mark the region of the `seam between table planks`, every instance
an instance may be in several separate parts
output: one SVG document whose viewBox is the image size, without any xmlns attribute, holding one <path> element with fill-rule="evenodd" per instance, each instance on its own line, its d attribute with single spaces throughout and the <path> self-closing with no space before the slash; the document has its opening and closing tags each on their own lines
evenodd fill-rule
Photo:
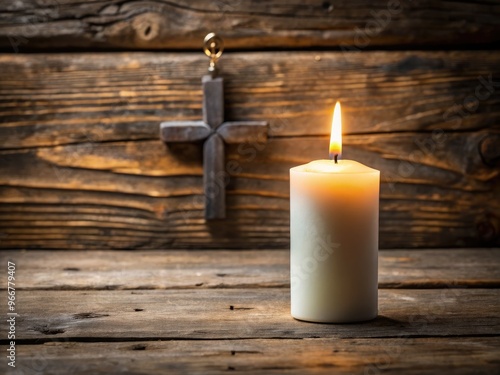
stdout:
<svg viewBox="0 0 500 375">
<path fill-rule="evenodd" d="M 180 341 L 196 341 L 200 342 L 205 341 L 231 341 L 268 340 L 292 340 L 296 341 L 323 340 L 374 340 L 398 339 L 402 340 L 413 339 L 439 339 L 468 338 L 495 338 L 500 337 L 500 333 L 493 333 L 491 334 L 465 334 L 445 335 L 392 335 L 372 337 L 365 337 L 361 336 L 351 337 L 322 337 L 318 336 L 314 337 L 290 337 L 286 336 L 266 337 L 239 337 L 231 338 L 223 337 L 201 338 L 173 337 L 157 338 L 159 337 L 125 337 L 121 338 L 99 337 L 68 337 L 60 338 L 56 337 L 52 338 L 20 339 L 16 340 L 16 345 L 41 345 L 46 343 L 55 342 L 62 343 L 66 342 L 83 343 L 98 343 L 157 342 Z M 10 340 L 0 339 L 0 345 L 8 345 Z"/>
<path fill-rule="evenodd" d="M 290 289 L 290 284 L 271 284 L 267 285 L 261 284 L 233 284 L 229 285 L 223 284 L 218 285 L 204 287 L 192 286 L 155 287 L 151 286 L 129 287 L 116 285 L 97 287 L 85 287 L 61 286 L 33 288 L 17 288 L 16 290 L 25 292 L 30 291 L 114 291 L 112 290 L 127 291 L 154 290 L 182 290 L 207 289 Z M 407 289 L 411 290 L 418 289 L 496 289 L 500 288 L 500 281 L 473 281 L 467 282 L 451 283 L 444 281 L 435 282 L 409 283 L 379 283 L 378 289 Z M 0 288 L 0 291 L 5 291 L 7 288 Z"/>
</svg>

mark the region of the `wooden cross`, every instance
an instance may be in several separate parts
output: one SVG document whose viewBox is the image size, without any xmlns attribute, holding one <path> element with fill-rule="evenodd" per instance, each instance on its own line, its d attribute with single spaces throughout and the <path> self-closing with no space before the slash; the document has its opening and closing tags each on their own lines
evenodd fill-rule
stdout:
<svg viewBox="0 0 500 375">
<path fill-rule="evenodd" d="M 267 137 L 267 121 L 238 121 L 224 122 L 224 102 L 223 81 L 222 77 L 216 77 L 215 60 L 212 65 L 212 59 L 209 71 L 212 75 L 206 75 L 202 77 L 203 99 L 203 121 L 178 121 L 164 122 L 160 124 L 160 137 L 165 142 L 192 142 L 204 140 L 203 151 L 203 162 L 205 206 L 205 219 L 220 219 L 225 218 L 225 188 L 228 175 L 225 168 L 225 156 L 224 143 L 231 144 L 239 144 L 247 142 L 265 141 Z M 222 53 L 222 41 L 218 39 L 219 44 L 210 46 L 211 58 Z M 210 33 L 205 39 L 205 45 L 213 38 L 219 38 Z M 204 52 L 208 54 L 206 48 Z"/>
</svg>

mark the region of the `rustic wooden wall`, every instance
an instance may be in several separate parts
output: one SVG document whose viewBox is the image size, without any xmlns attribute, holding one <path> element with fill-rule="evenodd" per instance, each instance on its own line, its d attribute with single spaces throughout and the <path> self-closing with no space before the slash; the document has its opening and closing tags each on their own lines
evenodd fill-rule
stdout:
<svg viewBox="0 0 500 375">
<path fill-rule="evenodd" d="M 13 43 L 23 50 L 52 50 L 57 47 L 82 50 L 111 48 L 132 50 L 143 49 L 199 49 L 200 42 L 207 33 L 216 30 L 223 35 L 228 48 L 246 50 L 307 47 L 342 47 L 349 49 L 387 47 L 412 48 L 454 46 L 489 46 L 500 41 L 499 25 L 500 7 L 498 0 L 471 1 L 423 0 L 367 0 L 349 1 L 327 0 L 215 0 L 137 1 L 99 0 L 85 2 L 74 0 L 48 0 L 37 2 L 29 0 L 1 0 L 0 5 L 0 47 L 11 51 Z"/>
<path fill-rule="evenodd" d="M 380 248 L 488 246 L 500 246 L 500 54 L 497 50 L 500 34 L 500 4 L 496 2 L 400 1 L 401 8 L 390 8 L 398 2 L 275 1 L 187 2 L 52 1 L 43 3 L 0 1 L 0 139 L 0 248 L 247 248 L 288 247 L 288 168 L 327 155 L 331 110 L 336 99 L 343 101 L 345 156 L 382 170 Z M 203 215 L 201 144 L 166 146 L 159 141 L 159 122 L 169 120 L 196 120 L 201 118 L 201 77 L 208 65 L 198 45 L 207 31 L 220 31 L 228 47 L 220 65 L 226 81 L 226 119 L 231 120 L 266 120 L 271 124 L 268 143 L 254 142 L 226 148 L 231 171 L 228 183 L 228 220 L 205 223 Z M 369 29 L 377 19 L 381 28 Z"/>
</svg>

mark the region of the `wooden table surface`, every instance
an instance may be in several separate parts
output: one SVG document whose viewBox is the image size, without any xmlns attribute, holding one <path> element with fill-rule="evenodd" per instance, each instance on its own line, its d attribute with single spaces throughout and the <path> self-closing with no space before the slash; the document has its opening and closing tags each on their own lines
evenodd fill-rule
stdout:
<svg viewBox="0 0 500 375">
<path fill-rule="evenodd" d="M 500 249 L 445 249 L 441 250 L 380 250 L 379 291 L 379 317 L 373 321 L 359 324 L 314 324 L 294 320 L 289 314 L 289 252 L 280 250 L 230 251 L 4 251 L 0 253 L 2 268 L 11 260 L 16 264 L 16 306 L 19 316 L 16 324 L 17 366 L 15 370 L 8 367 L 5 355 L 0 362 L 0 373 L 17 374 L 169 374 L 242 372 L 265 374 L 347 373 L 366 374 L 392 373 L 473 374 L 500 374 Z M 2 345 L 7 343 L 7 321 L 1 319 Z M 2 271 L 2 301 L 6 301 L 6 272 Z"/>
</svg>

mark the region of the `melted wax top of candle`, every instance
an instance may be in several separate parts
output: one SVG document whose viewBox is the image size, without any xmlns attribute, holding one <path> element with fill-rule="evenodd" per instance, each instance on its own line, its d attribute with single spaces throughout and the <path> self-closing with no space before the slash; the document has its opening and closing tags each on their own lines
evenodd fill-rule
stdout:
<svg viewBox="0 0 500 375">
<path fill-rule="evenodd" d="M 346 174 L 369 173 L 379 172 L 358 162 L 350 160 L 338 160 L 338 163 L 336 163 L 332 160 L 324 160 L 316 160 L 300 167 L 303 167 L 302 171 L 306 172 L 321 173 L 342 173 Z"/>
</svg>

